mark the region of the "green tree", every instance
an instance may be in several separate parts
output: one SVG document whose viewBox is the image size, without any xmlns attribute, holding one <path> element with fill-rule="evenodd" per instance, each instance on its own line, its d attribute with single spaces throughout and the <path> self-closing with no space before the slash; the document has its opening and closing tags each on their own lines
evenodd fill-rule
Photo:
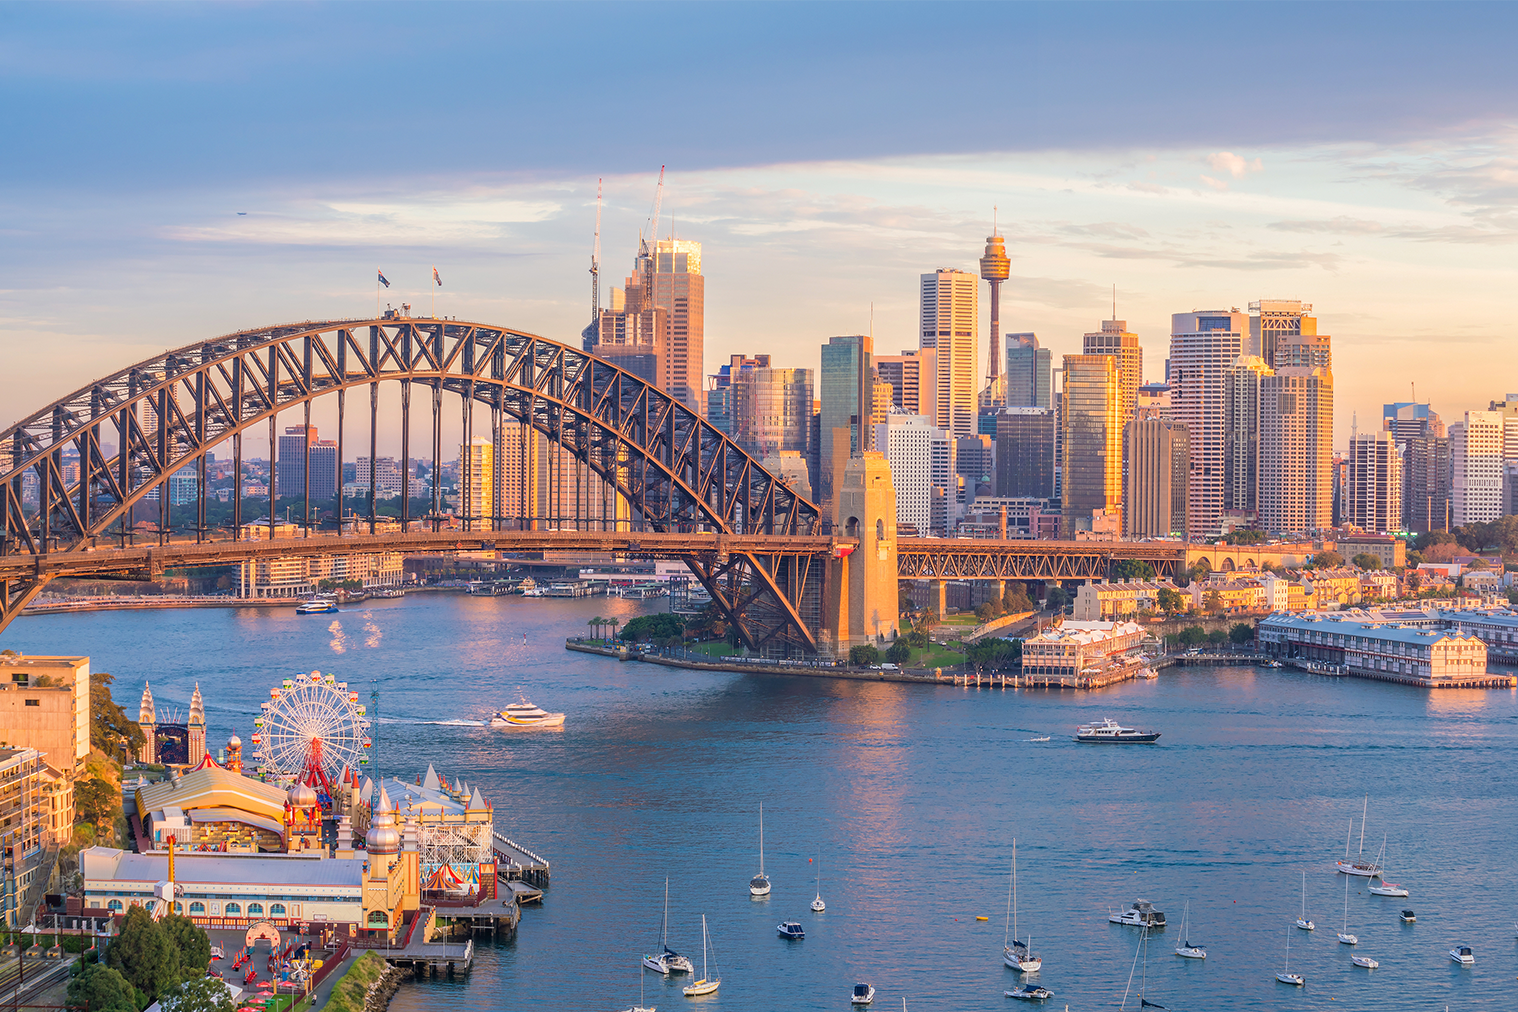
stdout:
<svg viewBox="0 0 1518 1012">
<path fill-rule="evenodd" d="M 159 924 L 179 953 L 181 976 L 187 978 L 203 976 L 210 963 L 210 944 L 206 932 L 187 917 L 176 913 L 170 913 L 162 918 Z"/>
<path fill-rule="evenodd" d="M 1210 613 L 1216 613 L 1222 610 L 1223 605 L 1221 593 L 1217 590 L 1210 590 L 1203 596 L 1203 606 L 1206 611 Z"/>
<path fill-rule="evenodd" d="M 1205 634 L 1206 642 L 1210 645 L 1215 646 L 1219 646 L 1228 640 L 1228 633 L 1220 629 L 1210 631 Z"/>
<path fill-rule="evenodd" d="M 146 740 L 140 728 L 115 702 L 110 688 L 114 681 L 113 675 L 103 672 L 93 672 L 90 679 L 90 701 L 91 715 L 90 736 L 92 748 L 126 762 L 144 746 Z"/>
<path fill-rule="evenodd" d="M 1112 564 L 1109 570 L 1109 577 L 1113 582 L 1150 581 L 1155 578 L 1155 571 L 1152 565 L 1142 560 L 1122 559 Z"/>
<path fill-rule="evenodd" d="M 1166 587 L 1160 590 L 1157 596 L 1157 602 L 1160 608 L 1168 614 L 1173 615 L 1179 612 L 1183 609 L 1182 595 L 1177 590 Z"/>
<path fill-rule="evenodd" d="M 999 610 L 997 606 L 988 601 L 982 604 L 977 608 L 975 613 L 978 620 L 982 623 L 988 622 L 999 616 Z"/>
<path fill-rule="evenodd" d="M 1210 575 L 1212 571 L 1212 566 L 1209 560 L 1205 557 L 1197 560 L 1187 571 L 1187 576 L 1191 582 L 1201 582 L 1206 580 Z"/>
<path fill-rule="evenodd" d="M 1351 560 L 1351 564 L 1360 569 L 1367 571 L 1379 570 L 1381 567 L 1381 560 L 1380 556 L 1369 553 L 1357 553 Z"/>
<path fill-rule="evenodd" d="M 1231 545 L 1255 545 L 1264 543 L 1267 539 L 1265 532 L 1255 530 L 1234 530 L 1224 537 L 1224 541 Z"/>
<path fill-rule="evenodd" d="M 929 637 L 925 631 L 915 629 L 904 636 L 909 647 L 916 649 L 926 648 L 929 643 Z"/>
<path fill-rule="evenodd" d="M 220 979 L 202 976 L 185 981 L 166 993 L 161 1000 L 162 1012 L 233 1012 L 234 1006 L 228 986 Z"/>
<path fill-rule="evenodd" d="M 880 663 L 880 652 L 875 646 L 866 644 L 852 647 L 849 652 L 849 663 L 854 666 L 865 667 L 876 665 Z"/>
<path fill-rule="evenodd" d="M 143 906 L 132 905 L 128 909 L 118 936 L 107 948 L 107 965 L 116 970 L 150 1001 L 156 1000 L 162 992 L 182 980 L 179 955 L 169 936 Z"/>
<path fill-rule="evenodd" d="M 652 640 L 660 642 L 683 635 L 683 624 L 677 616 L 670 613 L 666 612 L 639 616 L 628 621 L 620 634 L 621 639 L 634 642 Z"/>
<path fill-rule="evenodd" d="M 1003 602 L 1003 607 L 1007 613 L 1018 614 L 1034 610 L 1033 605 L 1027 594 L 1025 585 L 1019 582 L 1008 583 Z"/>
<path fill-rule="evenodd" d="M 900 665 L 910 660 L 912 649 L 903 637 L 898 637 L 885 652 L 886 661 Z"/>
<path fill-rule="evenodd" d="M 969 662 L 979 667 L 997 670 L 1011 667 L 1019 662 L 1021 654 L 1021 641 L 996 638 L 988 638 L 969 646 L 966 656 Z"/>
<path fill-rule="evenodd" d="M 1177 641 L 1183 646 L 1191 647 L 1201 644 L 1207 636 L 1201 625 L 1192 625 L 1183 629 L 1177 634 Z"/>
<path fill-rule="evenodd" d="M 1046 602 L 1051 609 L 1060 610 L 1067 606 L 1071 600 L 1069 593 L 1060 585 L 1056 583 L 1049 587 L 1046 594 Z"/>
<path fill-rule="evenodd" d="M 1342 555 L 1335 551 L 1322 551 L 1313 556 L 1310 562 L 1311 568 L 1335 568 L 1343 566 L 1345 561 Z"/>
<path fill-rule="evenodd" d="M 1240 622 L 1232 625 L 1228 632 L 1228 638 L 1234 645 L 1245 645 L 1255 639 L 1255 629 L 1248 623 Z"/>
<path fill-rule="evenodd" d="M 117 969 L 97 963 L 82 963 L 68 984 L 66 998 L 67 1006 L 72 1009 L 87 1009 L 91 1012 L 136 1012 L 144 1004 L 130 982 Z"/>
<path fill-rule="evenodd" d="M 93 777 L 88 780 L 78 782 L 75 789 L 75 808 L 79 818 L 90 823 L 98 828 L 105 826 L 122 807 L 120 792 L 112 788 L 111 784 L 99 777 Z"/>
</svg>

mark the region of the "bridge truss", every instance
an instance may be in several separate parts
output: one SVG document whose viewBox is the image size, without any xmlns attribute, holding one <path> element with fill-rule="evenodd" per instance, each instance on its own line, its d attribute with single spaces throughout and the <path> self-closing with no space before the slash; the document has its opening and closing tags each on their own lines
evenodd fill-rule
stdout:
<svg viewBox="0 0 1518 1012">
<path fill-rule="evenodd" d="M 1154 567 L 1157 576 L 1173 576 L 1185 567 L 1186 545 L 1172 542 L 1041 541 L 1037 540 L 1003 541 L 903 538 L 898 541 L 898 572 L 901 579 L 952 580 L 1106 580 L 1114 560 L 1140 560 Z"/>
<path fill-rule="evenodd" d="M 76 556 L 107 546 L 123 551 L 140 543 L 142 515 L 157 513 L 150 538 L 163 550 L 189 535 L 197 543 L 243 540 L 242 436 L 268 426 L 271 538 L 274 534 L 279 415 L 297 413 L 309 426 L 313 401 L 334 396 L 338 418 L 337 459 L 343 461 L 350 393 L 368 392 L 370 535 L 377 534 L 374 505 L 381 383 L 400 386 L 401 461 L 410 462 L 414 394 L 431 394 L 418 408 L 430 416 L 430 514 L 410 517 L 410 467 L 402 466 L 401 535 L 441 526 L 442 413 L 445 393 L 457 398 L 464 442 L 515 420 L 543 435 L 608 485 L 628 505 L 625 519 L 558 518 L 579 530 L 774 536 L 770 549 L 692 552 L 682 556 L 747 646 L 765 651 L 816 650 L 822 570 L 813 552 L 781 550 L 779 537 L 819 534 L 819 511 L 679 400 L 605 361 L 560 343 L 509 329 L 453 320 L 389 318 L 280 325 L 239 332 L 170 351 L 101 379 L 0 432 L 0 630 L 60 571 L 57 556 Z M 206 523 L 206 454 L 229 442 L 234 462 L 233 521 L 229 529 L 212 529 Z M 173 506 L 168 478 L 187 466 L 198 473 L 196 502 Z M 484 514 L 463 519 L 471 532 L 522 528 L 524 518 Z M 303 466 L 305 534 L 312 535 L 309 468 Z M 92 572 L 91 562 L 69 559 L 68 571 Z M 470 482 L 468 455 L 461 453 L 461 484 Z M 316 535 L 338 553 L 346 539 Z"/>
</svg>

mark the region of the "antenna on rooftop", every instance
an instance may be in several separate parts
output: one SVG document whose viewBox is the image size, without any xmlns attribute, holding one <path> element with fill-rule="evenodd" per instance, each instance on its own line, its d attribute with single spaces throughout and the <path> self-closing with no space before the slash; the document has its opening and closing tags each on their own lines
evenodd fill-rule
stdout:
<svg viewBox="0 0 1518 1012">
<path fill-rule="evenodd" d="M 1115 282 L 1112 286 L 1112 320 L 1116 322 L 1115 295 Z"/>
</svg>

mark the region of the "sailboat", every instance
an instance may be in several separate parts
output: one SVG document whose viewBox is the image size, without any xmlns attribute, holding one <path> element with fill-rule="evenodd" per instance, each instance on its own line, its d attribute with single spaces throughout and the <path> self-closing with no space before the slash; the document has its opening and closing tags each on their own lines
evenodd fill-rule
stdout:
<svg viewBox="0 0 1518 1012">
<path fill-rule="evenodd" d="M 1189 901 L 1187 901 L 1183 915 L 1182 937 L 1184 941 L 1175 950 L 1176 954 L 1185 958 L 1204 959 L 1208 956 L 1204 948 L 1192 944 L 1189 939 Z"/>
<path fill-rule="evenodd" d="M 1147 978 L 1147 946 L 1150 928 L 1147 924 L 1142 928 L 1140 944 L 1135 956 L 1135 969 L 1141 953 L 1143 957 L 1143 973 L 1141 977 L 1140 996 L 1140 1010 L 1146 1007 L 1164 1009 L 1165 1006 L 1147 1000 L 1146 996 Z M 1125 1008 L 1128 995 L 1131 988 L 1133 969 L 1130 969 L 1130 977 L 1120 1007 L 1120 1011 Z"/>
<path fill-rule="evenodd" d="M 1384 869 L 1381 884 L 1370 884 L 1367 889 L 1370 894 L 1391 897 L 1406 897 L 1410 895 L 1409 890 L 1402 886 L 1384 880 Z M 1376 863 L 1378 868 L 1385 851 L 1386 839 L 1384 835 L 1382 846 L 1377 856 Z"/>
<path fill-rule="evenodd" d="M 817 892 L 816 896 L 810 905 L 810 909 L 814 912 L 820 913 L 826 911 L 826 905 L 820 894 L 820 856 L 816 860 L 817 866 Z"/>
<path fill-rule="evenodd" d="M 1008 917 L 1004 934 L 1004 962 L 1007 966 L 1029 973 L 1037 972 L 1041 969 L 1042 959 L 1031 951 L 1031 935 L 1027 943 L 1018 938 L 1016 929 L 1017 917 L 1016 888 L 1016 841 L 1014 837 L 1008 904 Z M 1005 931 L 1011 932 L 1009 937 Z"/>
<path fill-rule="evenodd" d="M 749 886 L 751 896 L 756 897 L 768 896 L 771 891 L 771 885 L 764 871 L 763 826 L 762 804 L 761 802 L 759 818 L 759 846 L 760 870 L 758 874 L 751 879 Z"/>
<path fill-rule="evenodd" d="M 709 994 L 717 991 L 720 985 L 720 970 L 714 976 L 708 968 L 708 962 L 710 945 L 706 919 L 704 913 L 702 917 L 703 929 L 703 972 L 701 978 L 683 989 L 684 995 L 688 997 Z M 715 968 L 715 958 L 712 954 L 711 959 L 712 967 Z"/>
<path fill-rule="evenodd" d="M 668 879 L 666 877 L 664 915 L 661 924 L 661 947 L 659 952 L 653 955 L 645 955 L 642 960 L 642 966 L 665 975 L 675 972 L 693 972 L 693 967 L 688 958 L 675 952 L 667 944 L 668 904 Z"/>
<path fill-rule="evenodd" d="M 1307 919 L 1305 913 L 1305 870 L 1302 874 L 1302 914 L 1295 922 L 1297 927 L 1304 930 L 1311 931 L 1315 930 L 1315 923 Z"/>
<path fill-rule="evenodd" d="M 1289 971 L 1289 953 L 1290 933 L 1288 928 L 1287 936 L 1285 965 L 1282 972 L 1275 975 L 1276 979 L 1280 982 L 1300 987 L 1305 985 L 1305 981 L 1303 977 L 1297 974 L 1294 974 Z"/>
<path fill-rule="evenodd" d="M 1363 847 L 1366 815 L 1368 815 L 1368 795 L 1366 795 L 1362 811 L 1362 824 L 1359 855 L 1351 859 L 1349 852 L 1349 844 L 1353 829 L 1353 820 L 1350 821 L 1350 830 L 1346 840 L 1346 853 L 1344 858 L 1337 862 L 1337 870 L 1345 874 L 1361 877 L 1374 878 L 1380 875 L 1381 870 L 1377 862 L 1365 862 L 1363 858 Z"/>
<path fill-rule="evenodd" d="M 646 1006 L 644 1003 L 646 999 L 645 993 L 646 978 L 640 969 L 640 996 L 639 1003 L 626 1010 L 626 1012 L 657 1012 L 656 1007 L 652 1006 Z"/>
<path fill-rule="evenodd" d="M 1358 944 L 1358 937 L 1347 932 L 1347 913 L 1349 886 L 1350 882 L 1347 876 L 1344 883 L 1346 887 L 1345 891 L 1344 924 L 1343 929 L 1338 935 L 1338 941 L 1343 944 L 1354 945 Z"/>
</svg>

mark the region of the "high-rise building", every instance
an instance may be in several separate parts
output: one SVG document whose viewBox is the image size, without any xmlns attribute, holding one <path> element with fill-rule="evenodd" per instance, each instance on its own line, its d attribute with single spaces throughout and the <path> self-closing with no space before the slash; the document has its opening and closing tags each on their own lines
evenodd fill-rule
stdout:
<svg viewBox="0 0 1518 1012">
<path fill-rule="evenodd" d="M 913 525 L 920 534 L 943 533 L 947 527 L 946 501 L 953 486 L 952 440 L 950 436 L 924 416 L 907 414 L 894 410 L 887 417 L 886 423 L 875 426 L 875 445 L 889 463 L 896 496 L 898 523 Z"/>
<path fill-rule="evenodd" d="M 1499 411 L 1466 411 L 1462 422 L 1449 425 L 1452 521 L 1455 526 L 1496 519 L 1501 516 L 1504 473 L 1504 417 Z"/>
<path fill-rule="evenodd" d="M 733 437 L 746 452 L 759 459 L 789 451 L 797 454 L 804 460 L 809 451 L 810 421 L 814 379 L 812 370 L 801 368 L 774 368 L 769 365 L 770 355 L 760 355 L 733 374 Z"/>
<path fill-rule="evenodd" d="M 1055 415 L 1053 409 L 1027 406 L 1006 407 L 997 414 L 996 461 L 996 496 L 1004 498 L 1039 498 L 1048 500 L 1055 497 Z"/>
<path fill-rule="evenodd" d="M 517 421 L 503 421 L 495 436 L 492 460 L 493 467 L 491 493 L 495 516 L 500 518 L 502 529 L 515 530 L 535 529 L 538 520 L 548 514 L 548 491 L 546 479 L 549 462 L 547 437 L 531 426 Z"/>
<path fill-rule="evenodd" d="M 329 501 L 337 496 L 341 468 L 337 456 L 338 451 L 336 441 L 319 440 L 309 447 L 308 458 L 310 473 L 310 496 L 313 501 Z"/>
<path fill-rule="evenodd" d="M 1142 384 L 1138 389 L 1135 418 L 1139 420 L 1158 418 L 1167 421 L 1171 420 L 1171 391 L 1168 382 Z"/>
<path fill-rule="evenodd" d="M 873 362 L 880 380 L 892 387 L 891 404 L 908 413 L 924 415 L 937 425 L 937 406 L 935 390 L 935 351 L 931 349 L 905 350 L 899 355 L 875 355 Z M 882 406 L 877 404 L 875 410 L 878 416 Z"/>
<path fill-rule="evenodd" d="M 1426 532 L 1445 529 L 1451 519 L 1449 499 L 1450 463 L 1447 431 L 1438 414 L 1427 403 L 1400 402 L 1383 405 L 1383 428 L 1399 446 L 1403 461 L 1403 527 L 1409 531 Z"/>
<path fill-rule="evenodd" d="M 1219 533 L 1223 514 L 1226 443 L 1226 370 L 1243 352 L 1249 326 L 1248 316 L 1236 310 L 1215 310 L 1173 314 L 1169 374 L 1172 418 L 1186 427 L 1190 438 L 1190 477 L 1187 504 L 1188 537 L 1196 539 Z"/>
<path fill-rule="evenodd" d="M 704 278 L 701 272 L 702 243 L 672 238 L 645 244 L 635 261 L 632 274 L 627 277 L 625 289 L 612 291 L 612 308 L 601 312 L 597 340 L 589 350 L 652 383 L 700 414 L 703 410 Z"/>
<path fill-rule="evenodd" d="M 1121 507 L 1122 432 L 1118 425 L 1119 376 L 1115 357 L 1108 355 L 1065 355 L 1062 373 L 1062 537 L 1073 538 L 1078 531 L 1092 531 L 1093 515 Z"/>
<path fill-rule="evenodd" d="M 1139 388 L 1142 382 L 1142 352 L 1137 335 L 1126 331 L 1126 321 L 1113 319 L 1101 321 L 1101 330 L 1083 334 L 1083 353 L 1087 355 L 1103 354 L 1113 356 L 1117 361 L 1119 390 L 1118 395 L 1118 417 L 1120 426 L 1126 426 L 1133 416 L 1137 403 Z"/>
<path fill-rule="evenodd" d="M 742 355 L 732 355 L 729 362 L 719 367 L 718 372 L 708 377 L 706 416 L 712 425 L 730 437 L 735 437 L 736 428 L 734 379 L 746 368 L 769 367 L 769 355 L 764 355 L 751 358 Z"/>
<path fill-rule="evenodd" d="M 865 403 L 861 412 L 861 401 L 872 399 L 874 390 L 871 339 L 864 335 L 833 336 L 821 349 L 821 366 L 818 378 L 818 394 L 821 403 L 819 469 L 817 488 L 820 505 L 829 510 L 834 507 L 836 486 L 850 457 L 861 450 L 860 418 L 867 422 L 873 414 L 873 404 Z"/>
<path fill-rule="evenodd" d="M 494 494 L 495 469 L 492 439 L 485 437 L 475 437 L 460 446 L 459 489 L 459 515 L 468 530 L 492 529 L 496 502 Z"/>
<path fill-rule="evenodd" d="M 1400 530 L 1403 516 L 1402 499 L 1403 490 L 1402 457 L 1392 433 L 1384 431 L 1356 433 L 1349 442 L 1345 504 L 1345 518 L 1347 522 L 1368 532 L 1379 533 L 1393 533 Z"/>
<path fill-rule="evenodd" d="M 1005 251 L 1004 239 L 996 233 L 987 238 L 987 244 L 980 262 L 980 276 L 990 284 L 990 307 L 989 344 L 987 384 L 979 400 L 980 408 L 998 408 L 1005 405 L 1006 383 L 1001 371 L 1000 292 L 1002 282 L 1006 280 L 1010 271 L 1010 261 Z"/>
<path fill-rule="evenodd" d="M 1402 443 L 1418 435 L 1427 434 L 1431 425 L 1438 426 L 1440 435 L 1444 434 L 1443 428 L 1438 416 L 1427 403 L 1405 402 L 1383 404 L 1382 429 L 1391 433 L 1396 442 Z"/>
<path fill-rule="evenodd" d="M 394 498 L 401 495 L 401 485 L 402 469 L 394 457 L 375 458 L 372 469 L 369 457 L 356 458 L 354 484 L 367 490 L 370 486 L 372 470 L 376 499 Z"/>
<path fill-rule="evenodd" d="M 1489 405 L 1489 410 L 1502 415 L 1504 430 L 1504 448 L 1503 453 L 1505 462 L 1509 464 L 1518 463 L 1518 393 L 1508 393 L 1503 400 L 1492 400 Z"/>
<path fill-rule="evenodd" d="M 935 392 L 938 424 L 957 437 L 976 434 L 976 354 L 977 288 L 975 275 L 953 269 L 940 269 L 921 276 L 920 316 L 921 328 L 920 347 L 935 349 Z"/>
<path fill-rule="evenodd" d="M 1126 426 L 1124 456 L 1128 463 L 1125 474 L 1122 518 L 1124 535 L 1129 538 L 1183 536 L 1186 529 L 1186 502 L 1190 471 L 1189 452 L 1189 435 L 1184 425 L 1157 418 L 1134 419 Z"/>
<path fill-rule="evenodd" d="M 1261 379 L 1274 373 L 1259 356 L 1241 355 L 1224 372 L 1224 455 L 1223 510 L 1230 518 L 1252 524 L 1258 517 L 1259 406 Z"/>
<path fill-rule="evenodd" d="M 983 485 L 989 494 L 993 494 L 996 480 L 994 447 L 996 442 L 991 436 L 980 434 L 973 437 L 962 437 L 955 440 L 955 471 L 964 481 L 964 502 L 974 501 Z"/>
<path fill-rule="evenodd" d="M 1331 368 L 1328 335 L 1317 335 L 1315 317 L 1310 316 L 1312 305 L 1295 300 L 1260 300 L 1249 304 L 1250 318 L 1250 345 L 1247 353 L 1260 357 L 1272 368 L 1277 370 L 1288 367 L 1317 368 Z"/>
<path fill-rule="evenodd" d="M 276 462 L 276 493 L 279 498 L 305 496 L 309 449 L 317 443 L 318 435 L 316 426 L 295 425 L 286 427 L 284 434 L 278 437 L 278 450 Z"/>
<path fill-rule="evenodd" d="M 1036 334 L 1029 332 L 1007 334 L 1006 406 L 1052 407 L 1052 354 L 1049 349 L 1040 348 Z"/>
<path fill-rule="evenodd" d="M 1300 535 L 1332 527 L 1334 519 L 1333 388 L 1329 369 L 1288 366 L 1260 379 L 1258 494 L 1259 523 L 1268 532 L 1284 535 Z"/>
</svg>

